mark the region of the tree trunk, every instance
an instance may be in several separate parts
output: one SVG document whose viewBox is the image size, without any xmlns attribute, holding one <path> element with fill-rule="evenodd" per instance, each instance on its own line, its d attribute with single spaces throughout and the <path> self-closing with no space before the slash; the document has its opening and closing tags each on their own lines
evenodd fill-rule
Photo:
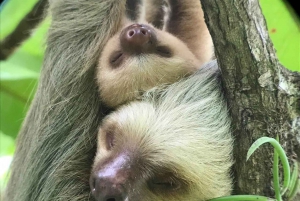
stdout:
<svg viewBox="0 0 300 201">
<path fill-rule="evenodd" d="M 223 84 L 233 121 L 233 131 L 235 138 L 235 147 L 234 154 L 236 163 L 233 168 L 235 179 L 235 194 L 258 194 L 273 197 L 272 180 L 273 150 L 271 146 L 264 146 L 254 153 L 248 162 L 246 162 L 246 154 L 249 148 L 254 141 L 263 136 L 274 137 L 279 136 L 281 144 L 286 152 L 289 159 L 297 158 L 299 162 L 300 150 L 300 74 L 295 72 L 291 72 L 280 65 L 277 58 L 271 41 L 268 34 L 264 18 L 257 0 L 228 0 L 224 1 L 216 0 L 202 0 L 202 5 L 205 15 L 206 22 L 213 39 L 215 47 L 215 54 L 218 60 L 223 76 Z"/>
</svg>

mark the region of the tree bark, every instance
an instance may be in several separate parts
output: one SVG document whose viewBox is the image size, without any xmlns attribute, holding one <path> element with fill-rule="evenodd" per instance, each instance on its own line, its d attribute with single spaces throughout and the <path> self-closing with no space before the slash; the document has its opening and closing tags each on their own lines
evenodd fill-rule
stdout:
<svg viewBox="0 0 300 201">
<path fill-rule="evenodd" d="M 300 74 L 296 72 L 292 72 L 281 66 L 277 58 L 266 28 L 266 24 L 257 0 L 228 0 L 224 1 L 216 0 L 202 0 L 202 5 L 205 15 L 206 22 L 213 39 L 215 47 L 215 54 L 218 60 L 223 76 L 223 84 L 226 97 L 227 98 L 233 122 L 232 128 L 235 138 L 235 145 L 234 156 L 236 161 L 233 170 L 235 178 L 234 194 L 258 194 L 273 197 L 274 193 L 272 187 L 273 147 L 265 145 L 254 153 L 248 162 L 246 162 L 246 154 L 249 148 L 254 141 L 263 136 L 274 137 L 279 136 L 281 144 L 286 152 L 289 159 L 297 158 L 299 162 L 300 152 Z"/>
</svg>

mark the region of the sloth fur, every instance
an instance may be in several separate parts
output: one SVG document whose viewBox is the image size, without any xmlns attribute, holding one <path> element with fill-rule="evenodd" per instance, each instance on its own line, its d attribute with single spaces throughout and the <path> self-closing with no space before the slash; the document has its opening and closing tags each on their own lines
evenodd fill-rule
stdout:
<svg viewBox="0 0 300 201">
<path fill-rule="evenodd" d="M 108 40 L 101 53 L 97 69 L 97 80 L 101 99 L 108 107 L 115 108 L 134 100 L 146 91 L 154 87 L 165 84 L 171 84 L 194 73 L 205 63 L 211 60 L 213 56 L 213 47 L 212 40 L 204 20 L 204 15 L 199 0 L 167 0 L 163 1 L 159 0 L 144 0 L 139 3 L 131 0 L 129 4 L 134 8 L 140 8 L 136 18 L 134 12 L 130 12 L 134 21 L 129 20 L 125 15 L 121 19 L 116 18 L 116 23 L 120 23 L 119 28 L 112 37 Z"/>
<path fill-rule="evenodd" d="M 212 61 L 204 66 L 195 74 L 167 87 L 154 88 L 145 94 L 142 101 L 136 101 L 122 107 L 105 118 L 100 128 L 98 136 L 98 149 L 92 174 L 92 189 L 95 196 L 100 201 L 110 200 L 110 196 L 114 200 L 112 195 L 105 196 L 105 188 L 114 188 L 119 185 L 121 189 L 117 189 L 123 197 L 115 200 L 137 201 L 141 200 L 146 201 L 180 201 L 184 200 L 201 201 L 231 194 L 232 180 L 230 173 L 230 168 L 232 164 L 232 148 L 233 140 L 230 129 L 230 120 L 224 98 L 221 91 L 219 73 L 216 61 Z M 103 186 L 106 180 L 116 182 L 109 186 Z M 125 162 L 117 166 L 111 164 L 117 164 L 121 157 Z M 105 177 L 98 178 L 104 171 Z M 107 172 L 113 172 L 113 175 L 108 175 Z"/>
<path fill-rule="evenodd" d="M 102 105 L 102 101 L 99 95 L 99 83 L 95 81 L 96 69 L 99 65 L 99 58 L 106 44 L 123 26 L 124 13 L 126 12 L 126 0 L 49 0 L 49 13 L 51 17 L 51 22 L 47 37 L 45 57 L 36 94 L 18 137 L 14 158 L 11 168 L 10 178 L 4 196 L 4 200 L 15 201 L 83 201 L 94 200 L 90 192 L 89 178 L 94 156 L 96 151 L 96 138 L 100 122 L 108 112 Z M 190 36 L 189 40 L 192 49 L 203 43 L 197 40 L 197 45 L 194 40 L 194 36 Z M 196 24 L 177 21 L 183 24 L 186 30 Z M 183 31 L 176 36 L 183 39 L 186 33 Z M 194 30 L 193 35 L 202 35 L 201 31 Z M 186 1 L 174 1 L 187 5 Z M 170 31 L 176 32 L 176 26 Z M 187 1 L 194 3 L 199 1 Z M 228 166 L 224 164 L 224 170 Z M 203 19 L 200 23 L 205 24 Z"/>
</svg>

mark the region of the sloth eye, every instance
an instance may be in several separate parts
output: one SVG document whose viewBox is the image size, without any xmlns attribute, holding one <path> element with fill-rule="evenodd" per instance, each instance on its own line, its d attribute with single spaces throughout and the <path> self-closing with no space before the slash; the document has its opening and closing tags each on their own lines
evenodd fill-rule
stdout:
<svg viewBox="0 0 300 201">
<path fill-rule="evenodd" d="M 172 52 L 171 49 L 165 46 L 158 46 L 156 49 L 157 54 L 158 54 L 163 57 L 170 58 L 172 56 Z"/>
<path fill-rule="evenodd" d="M 122 62 L 123 54 L 121 51 L 117 51 L 113 53 L 112 54 L 109 59 L 109 61 L 112 66 L 112 67 L 116 68 L 120 66 L 121 62 Z"/>
<path fill-rule="evenodd" d="M 148 185 L 151 190 L 154 191 L 170 191 L 175 190 L 180 188 L 180 185 L 178 181 L 174 177 L 172 173 L 167 173 L 163 174 L 160 174 L 155 176 L 148 181 Z"/>
<path fill-rule="evenodd" d="M 115 145 L 114 142 L 115 138 L 114 140 L 114 136 L 113 132 L 109 131 L 107 132 L 106 133 L 105 140 L 106 148 L 107 150 L 111 150 L 114 146 Z"/>
</svg>

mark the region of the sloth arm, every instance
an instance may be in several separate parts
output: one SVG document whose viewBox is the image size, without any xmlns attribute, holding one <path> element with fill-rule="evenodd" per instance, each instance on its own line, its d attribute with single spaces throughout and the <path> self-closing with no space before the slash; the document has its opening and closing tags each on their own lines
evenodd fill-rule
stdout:
<svg viewBox="0 0 300 201">
<path fill-rule="evenodd" d="M 146 10 L 145 13 L 145 17 L 147 22 L 154 25 L 156 28 L 161 29 L 163 28 L 164 22 L 164 16 L 165 14 L 163 8 L 163 0 L 144 0 L 144 9 Z"/>
<path fill-rule="evenodd" d="M 97 61 L 102 51 L 108 40 L 122 29 L 124 25 L 128 20 L 126 17 L 126 0 L 63 0 L 51 0 L 49 3 L 49 11 L 52 17 L 51 22 L 51 26 L 48 33 L 47 45 L 48 47 L 46 51 L 52 51 L 50 56 L 46 57 L 45 64 L 53 66 L 58 65 L 76 66 L 81 65 L 83 71 L 93 67 Z M 66 57 L 75 59 L 70 59 L 66 62 Z M 50 53 L 46 52 L 47 56 Z"/>
<path fill-rule="evenodd" d="M 205 62 L 208 58 L 210 59 L 213 51 L 213 47 L 212 40 L 204 20 L 204 16 L 202 8 L 199 0 L 168 0 L 171 12 L 170 13 L 170 17 L 166 29 L 170 33 L 171 33 L 186 43 L 189 48 L 196 56 L 199 60 Z"/>
</svg>

